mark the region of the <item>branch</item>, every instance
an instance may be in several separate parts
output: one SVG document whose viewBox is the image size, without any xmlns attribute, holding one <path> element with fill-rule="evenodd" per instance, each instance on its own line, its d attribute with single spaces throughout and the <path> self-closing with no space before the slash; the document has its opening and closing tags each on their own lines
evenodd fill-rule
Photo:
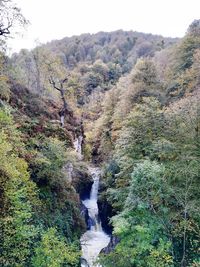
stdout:
<svg viewBox="0 0 200 267">
<path fill-rule="evenodd" d="M 10 30 L 8 30 L 12 27 L 12 23 L 10 23 L 7 27 L 3 27 L 3 25 L 0 25 L 0 36 L 7 35 L 11 34 L 10 33 Z"/>
<path fill-rule="evenodd" d="M 50 76 L 49 81 L 50 84 L 53 85 L 53 86 L 56 90 L 61 91 L 61 88 L 58 88 L 56 85 L 56 83 L 52 76 Z"/>
<path fill-rule="evenodd" d="M 60 89 L 63 90 L 63 87 L 64 83 L 68 81 L 68 78 L 64 78 L 64 79 L 59 81 L 60 85 Z"/>
<path fill-rule="evenodd" d="M 61 80 L 62 85 L 63 84 L 68 81 L 68 80 L 67 76 L 65 79 Z"/>
</svg>

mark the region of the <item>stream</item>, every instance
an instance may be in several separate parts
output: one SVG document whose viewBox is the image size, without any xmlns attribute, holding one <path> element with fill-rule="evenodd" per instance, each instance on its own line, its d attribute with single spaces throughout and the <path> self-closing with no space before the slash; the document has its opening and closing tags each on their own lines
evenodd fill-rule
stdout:
<svg viewBox="0 0 200 267">
<path fill-rule="evenodd" d="M 95 263 L 101 250 L 107 246 L 110 240 L 110 236 L 106 234 L 102 228 L 101 221 L 99 217 L 99 213 L 97 201 L 98 199 L 99 179 L 100 181 L 101 172 L 100 168 L 96 167 L 88 167 L 94 181 L 91 190 L 89 199 L 82 200 L 82 202 L 88 211 L 89 219 L 89 229 L 82 236 L 80 240 L 81 242 L 82 253 L 81 262 L 81 267 L 101 267 L 100 265 Z M 77 153 L 80 160 L 83 160 L 82 153 L 82 147 L 83 137 L 79 135 L 74 142 L 74 148 Z"/>
<path fill-rule="evenodd" d="M 100 265 L 95 263 L 101 250 L 109 244 L 110 238 L 103 230 L 101 224 L 100 218 L 99 217 L 97 201 L 98 197 L 98 193 L 100 174 L 100 169 L 94 167 L 89 169 L 92 175 L 94 182 L 92 186 L 90 194 L 90 198 L 82 201 L 85 206 L 88 210 L 89 217 L 90 219 L 90 230 L 86 231 L 82 236 L 81 238 L 82 256 L 81 267 L 100 267 Z"/>
</svg>

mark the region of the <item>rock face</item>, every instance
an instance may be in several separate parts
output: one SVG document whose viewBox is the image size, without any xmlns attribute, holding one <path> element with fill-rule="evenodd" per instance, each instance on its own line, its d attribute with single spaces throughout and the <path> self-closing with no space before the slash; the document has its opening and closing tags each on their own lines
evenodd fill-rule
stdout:
<svg viewBox="0 0 200 267">
<path fill-rule="evenodd" d="M 87 228 L 88 231 L 90 228 L 90 218 L 88 212 L 88 210 L 85 205 L 81 202 L 81 216 L 84 218 Z"/>
<path fill-rule="evenodd" d="M 98 200 L 99 215 L 102 223 L 102 227 L 106 233 L 110 234 L 108 235 L 112 234 L 113 227 L 112 226 L 110 223 L 110 218 L 114 216 L 115 214 L 112 207 L 108 202 L 105 193 L 105 189 L 106 191 L 105 184 L 102 182 L 101 182 L 99 190 L 100 194 L 100 196 Z"/>
<path fill-rule="evenodd" d="M 88 267 L 90 267 L 86 260 L 82 257 L 81 258 L 81 266 Z"/>
<path fill-rule="evenodd" d="M 93 182 L 92 176 L 89 174 L 87 168 L 82 169 L 78 169 L 74 168 L 73 170 L 72 177 L 72 184 L 76 190 L 76 191 L 79 195 L 82 201 L 83 200 L 89 197 L 90 193 Z"/>
<path fill-rule="evenodd" d="M 110 242 L 109 243 L 107 247 L 106 247 L 101 250 L 101 253 L 108 254 L 113 251 L 117 244 L 119 243 L 120 239 L 116 236 L 111 236 Z"/>
<path fill-rule="evenodd" d="M 111 205 L 104 199 L 101 198 L 98 200 L 99 214 L 102 224 L 102 227 L 106 233 L 111 234 L 113 229 L 111 225 L 109 223 L 110 218 L 113 216 L 113 211 Z"/>
</svg>

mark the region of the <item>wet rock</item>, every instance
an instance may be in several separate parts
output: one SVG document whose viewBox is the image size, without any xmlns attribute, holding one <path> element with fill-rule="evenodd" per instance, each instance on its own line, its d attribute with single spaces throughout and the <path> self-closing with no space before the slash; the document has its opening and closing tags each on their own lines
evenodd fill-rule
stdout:
<svg viewBox="0 0 200 267">
<path fill-rule="evenodd" d="M 112 225 L 110 223 L 110 218 L 114 216 L 115 214 L 115 213 L 111 205 L 108 203 L 107 198 L 105 192 L 105 185 L 102 181 L 100 184 L 99 191 L 99 197 L 98 201 L 99 215 L 102 223 L 102 227 L 104 231 L 108 234 L 111 234 L 113 229 Z"/>
<path fill-rule="evenodd" d="M 91 229 L 90 228 L 90 218 L 88 213 L 88 209 L 86 207 L 82 202 L 81 204 L 81 216 L 83 217 L 87 227 L 87 230 Z"/>
<path fill-rule="evenodd" d="M 102 249 L 101 252 L 101 253 L 108 254 L 112 252 L 115 248 L 116 246 L 120 241 L 119 237 L 115 236 L 111 236 L 110 242 L 109 242 L 108 246 Z"/>
<path fill-rule="evenodd" d="M 82 257 L 81 258 L 81 266 L 88 267 L 90 267 L 88 263 L 87 264 L 87 260 Z"/>
<path fill-rule="evenodd" d="M 99 215 L 100 219 L 102 223 L 102 227 L 104 231 L 108 234 L 111 234 L 113 229 L 109 222 L 110 222 L 110 218 L 114 215 L 113 212 L 112 206 L 106 201 L 107 200 L 101 197 L 98 201 Z"/>
<path fill-rule="evenodd" d="M 89 198 L 91 189 L 93 182 L 92 176 L 89 174 L 87 169 L 86 168 L 82 169 L 75 169 L 74 167 L 72 175 L 72 184 L 76 190 L 76 191 L 80 196 L 81 200 L 83 200 Z"/>
</svg>

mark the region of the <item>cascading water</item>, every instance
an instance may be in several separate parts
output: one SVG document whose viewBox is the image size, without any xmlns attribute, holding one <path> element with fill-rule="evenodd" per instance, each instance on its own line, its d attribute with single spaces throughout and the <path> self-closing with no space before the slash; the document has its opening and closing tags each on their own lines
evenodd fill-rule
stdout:
<svg viewBox="0 0 200 267">
<path fill-rule="evenodd" d="M 83 203 L 88 210 L 88 212 L 90 220 L 90 230 L 84 233 L 82 237 L 81 236 L 82 255 L 82 259 L 81 266 L 84 267 L 100 267 L 100 265 L 96 264 L 95 263 L 101 250 L 109 244 L 110 238 L 103 230 L 101 226 L 101 222 L 99 218 L 97 201 L 98 195 L 99 182 L 100 174 L 100 169 L 98 168 L 91 168 L 90 170 L 94 181 L 90 194 L 90 198 L 83 201 Z"/>
<path fill-rule="evenodd" d="M 81 134 L 74 142 L 74 146 L 75 150 L 78 154 L 81 158 L 82 156 L 82 147 L 83 137 Z"/>
<path fill-rule="evenodd" d="M 100 220 L 98 211 L 98 207 L 97 203 L 99 183 L 100 173 L 100 168 L 89 168 L 94 182 L 90 194 L 90 198 L 82 201 L 85 207 L 87 208 L 89 217 L 89 223 L 90 229 L 83 234 L 81 238 L 82 255 L 81 262 L 81 267 L 101 267 L 100 265 L 95 263 L 101 250 L 107 246 L 111 238 L 103 231 Z M 77 153 L 80 160 L 82 159 L 82 147 L 83 137 L 81 134 L 74 142 L 74 148 Z"/>
</svg>

